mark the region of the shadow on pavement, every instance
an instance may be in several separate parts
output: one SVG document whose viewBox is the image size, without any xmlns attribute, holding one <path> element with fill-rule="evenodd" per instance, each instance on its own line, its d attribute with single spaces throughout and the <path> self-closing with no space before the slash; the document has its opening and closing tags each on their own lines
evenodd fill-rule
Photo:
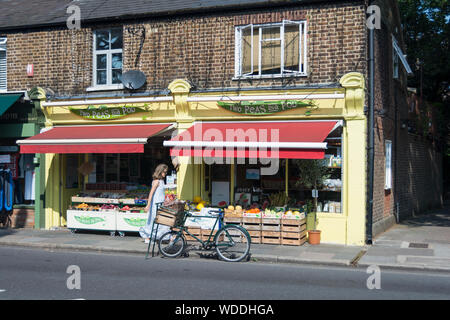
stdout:
<svg viewBox="0 0 450 320">
<path fill-rule="evenodd" d="M 400 222 L 399 224 L 411 227 L 435 226 L 438 227 L 450 227 L 450 207 L 447 207 L 426 213 L 418 215 L 414 217 Z"/>
</svg>

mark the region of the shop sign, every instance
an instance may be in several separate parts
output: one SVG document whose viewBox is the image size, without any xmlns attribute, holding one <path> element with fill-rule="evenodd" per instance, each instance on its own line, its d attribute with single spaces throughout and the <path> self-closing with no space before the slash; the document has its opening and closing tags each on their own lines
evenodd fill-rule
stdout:
<svg viewBox="0 0 450 320">
<path fill-rule="evenodd" d="M 311 107 L 315 107 L 315 102 L 312 100 L 305 101 L 289 100 L 283 101 L 263 101 L 253 102 L 243 101 L 235 103 L 230 103 L 219 101 L 218 104 L 221 107 L 227 110 L 237 113 L 245 115 L 268 115 L 276 113 L 293 109 Z"/>
<path fill-rule="evenodd" d="M 97 108 L 91 105 L 84 109 L 76 109 L 70 108 L 70 111 L 75 114 L 86 119 L 93 120 L 113 120 L 137 113 L 150 112 L 147 103 L 143 107 L 143 108 L 131 106 L 124 105 L 124 106 L 109 108 L 103 105 Z M 143 120 L 147 119 L 144 115 Z"/>
</svg>

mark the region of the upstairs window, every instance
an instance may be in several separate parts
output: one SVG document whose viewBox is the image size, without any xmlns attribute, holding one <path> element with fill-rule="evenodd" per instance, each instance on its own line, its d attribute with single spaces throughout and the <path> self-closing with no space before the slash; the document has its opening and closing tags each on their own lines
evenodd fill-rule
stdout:
<svg viewBox="0 0 450 320">
<path fill-rule="evenodd" d="M 7 89 L 7 54 L 6 50 L 7 38 L 3 37 L 0 37 L 0 91 L 6 91 Z"/>
<path fill-rule="evenodd" d="M 93 86 L 99 86 L 116 85 L 121 84 L 122 70 L 122 63 L 123 37 L 121 28 L 114 28 L 116 29 L 104 30 L 98 30 L 94 32 L 94 44 L 93 71 L 94 69 L 93 78 Z"/>
<path fill-rule="evenodd" d="M 306 58 L 307 54 L 306 41 L 306 21 L 284 21 L 281 23 L 259 25 L 249 25 L 236 27 L 236 36 L 235 77 L 264 77 L 302 75 L 306 75 Z"/>
</svg>

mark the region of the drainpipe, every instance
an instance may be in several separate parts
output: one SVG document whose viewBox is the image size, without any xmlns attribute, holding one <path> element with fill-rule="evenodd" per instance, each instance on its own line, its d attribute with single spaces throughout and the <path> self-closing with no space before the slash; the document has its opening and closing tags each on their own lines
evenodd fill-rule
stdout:
<svg viewBox="0 0 450 320">
<path fill-rule="evenodd" d="M 369 122 L 368 131 L 369 135 L 368 158 L 368 199 L 367 203 L 366 226 L 366 244 L 372 244 L 372 240 L 373 206 L 373 198 L 374 176 L 374 28 L 369 28 Z"/>
</svg>

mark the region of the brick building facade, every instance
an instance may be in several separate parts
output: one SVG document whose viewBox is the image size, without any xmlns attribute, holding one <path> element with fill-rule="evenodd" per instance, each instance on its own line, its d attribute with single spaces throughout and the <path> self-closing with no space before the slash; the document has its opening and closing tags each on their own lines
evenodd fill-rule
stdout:
<svg viewBox="0 0 450 320">
<path fill-rule="evenodd" d="M 68 29 L 64 22 L 70 14 L 62 14 L 54 23 L 16 26 L 0 25 L 0 36 L 7 37 L 8 91 L 27 90 L 38 86 L 46 89 L 50 99 L 94 97 L 114 97 L 164 93 L 173 79 L 185 79 L 191 84 L 193 91 L 225 92 L 230 89 L 267 88 L 285 89 L 306 87 L 315 88 L 339 86 L 339 78 L 350 72 L 358 72 L 364 75 L 368 88 L 368 34 L 366 26 L 367 1 L 300 1 L 295 4 L 281 2 L 276 3 L 268 2 L 259 7 L 254 6 L 193 12 L 146 17 L 142 15 L 131 19 L 129 15 L 120 20 L 90 17 L 83 19 L 84 8 L 81 4 L 81 29 Z M 374 236 L 394 224 L 396 215 L 402 218 L 441 204 L 442 184 L 441 155 L 430 146 L 428 142 L 412 135 L 401 128 L 402 121 L 408 117 L 406 74 L 400 64 L 399 79 L 393 79 L 393 62 L 392 33 L 402 45 L 400 21 L 395 0 L 386 0 L 379 3 L 382 8 L 382 29 L 375 31 L 375 157 L 373 217 Z M 248 79 L 235 79 L 236 26 L 279 23 L 284 20 L 296 21 L 307 20 L 307 75 L 303 76 Z M 123 35 L 123 71 L 137 69 L 145 73 L 147 80 L 146 85 L 133 93 L 125 90 L 110 90 L 104 91 L 93 88 L 93 31 L 120 27 Z M 385 140 L 392 141 L 392 188 L 385 189 Z M 27 64 L 33 64 L 35 74 L 31 77 L 27 76 L 26 70 Z"/>
</svg>

